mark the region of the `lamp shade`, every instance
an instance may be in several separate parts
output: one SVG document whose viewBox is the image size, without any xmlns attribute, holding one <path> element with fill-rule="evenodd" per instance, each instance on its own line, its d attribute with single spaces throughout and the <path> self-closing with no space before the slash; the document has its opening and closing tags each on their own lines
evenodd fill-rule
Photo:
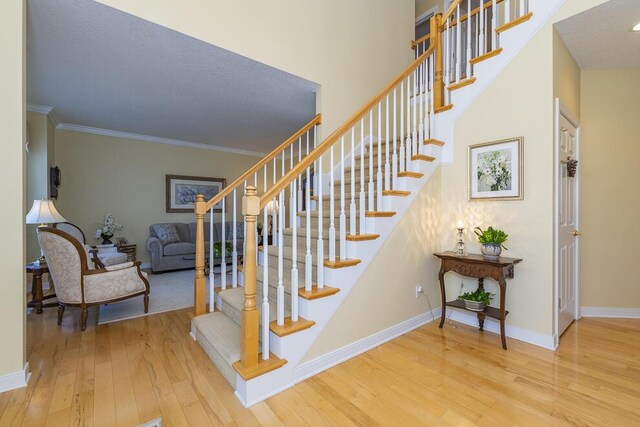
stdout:
<svg viewBox="0 0 640 427">
<path fill-rule="evenodd" d="M 26 217 L 26 224 L 45 224 L 66 222 L 66 219 L 58 212 L 53 203 L 52 200 L 34 200 L 33 206 Z"/>
</svg>

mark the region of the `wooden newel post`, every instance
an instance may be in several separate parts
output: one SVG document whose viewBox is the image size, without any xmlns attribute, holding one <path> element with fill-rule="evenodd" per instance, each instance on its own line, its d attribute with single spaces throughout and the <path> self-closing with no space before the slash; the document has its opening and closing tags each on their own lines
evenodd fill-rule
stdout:
<svg viewBox="0 0 640 427">
<path fill-rule="evenodd" d="M 260 212 L 260 197 L 257 196 L 257 190 L 255 186 L 246 186 L 245 193 L 242 202 L 243 213 L 246 225 L 246 236 L 245 240 L 246 244 L 244 266 L 244 304 L 241 316 L 241 350 L 240 361 L 246 370 L 258 365 L 259 339 L 259 314 L 256 308 L 256 248 L 255 223 Z M 263 338 L 268 339 L 268 336 Z"/>
<path fill-rule="evenodd" d="M 195 264 L 196 272 L 194 282 L 194 307 L 196 316 L 202 315 L 206 313 L 206 280 L 204 271 L 205 263 L 204 222 L 204 217 L 206 213 L 206 203 L 203 195 L 197 195 L 195 204 L 196 226 L 196 253 Z"/>
<path fill-rule="evenodd" d="M 434 94 L 434 108 L 437 109 L 444 106 L 444 95 L 445 91 L 443 75 L 443 64 L 444 56 L 442 30 L 443 32 L 442 23 L 442 14 L 440 13 L 431 18 L 431 32 L 434 36 L 431 42 L 435 43 L 435 71 Z"/>
</svg>

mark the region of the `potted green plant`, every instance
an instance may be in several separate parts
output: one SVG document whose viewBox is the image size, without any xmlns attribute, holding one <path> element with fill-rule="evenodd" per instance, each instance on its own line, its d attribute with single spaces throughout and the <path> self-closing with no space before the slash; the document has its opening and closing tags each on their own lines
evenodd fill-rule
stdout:
<svg viewBox="0 0 640 427">
<path fill-rule="evenodd" d="M 498 259 L 501 253 L 502 249 L 509 250 L 502 244 L 507 240 L 508 236 L 504 231 L 489 226 L 484 232 L 480 227 L 475 227 L 474 232 L 478 237 L 479 242 L 481 245 L 481 251 L 484 256 L 489 259 Z"/>
<path fill-rule="evenodd" d="M 473 311 L 482 311 L 489 305 L 492 298 L 493 298 L 493 294 L 487 292 L 482 289 L 478 289 L 473 292 L 468 292 L 463 294 L 459 296 L 459 299 L 463 301 L 466 309 Z"/>
<path fill-rule="evenodd" d="M 220 242 L 215 242 L 213 246 L 214 258 L 221 258 L 222 256 L 222 243 Z M 232 242 L 227 241 L 225 245 L 225 257 L 228 257 L 227 258 L 231 256 L 233 250 L 233 246 Z"/>
</svg>

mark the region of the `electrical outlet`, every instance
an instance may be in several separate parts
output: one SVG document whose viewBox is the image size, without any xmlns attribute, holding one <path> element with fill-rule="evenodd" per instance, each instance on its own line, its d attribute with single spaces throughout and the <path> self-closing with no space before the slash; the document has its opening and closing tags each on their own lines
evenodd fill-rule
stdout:
<svg viewBox="0 0 640 427">
<path fill-rule="evenodd" d="M 417 299 L 422 292 L 423 294 L 423 289 L 421 285 L 417 285 L 415 289 L 416 293 L 415 296 Z"/>
</svg>

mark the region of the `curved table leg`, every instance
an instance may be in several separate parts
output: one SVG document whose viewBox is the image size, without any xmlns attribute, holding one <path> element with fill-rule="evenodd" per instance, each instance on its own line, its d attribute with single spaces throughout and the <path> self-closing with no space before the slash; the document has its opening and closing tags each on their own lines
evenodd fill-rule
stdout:
<svg viewBox="0 0 640 427">
<path fill-rule="evenodd" d="M 443 327 L 446 317 L 446 298 L 444 276 L 445 272 L 444 263 L 443 261 L 439 274 L 439 279 L 441 294 L 441 318 L 439 328 Z"/>
<path fill-rule="evenodd" d="M 503 349 L 507 350 L 506 338 L 505 331 L 505 307 L 506 301 L 505 303 L 506 289 L 506 280 L 502 277 L 498 282 L 500 289 L 500 325 L 502 345 Z"/>
</svg>

